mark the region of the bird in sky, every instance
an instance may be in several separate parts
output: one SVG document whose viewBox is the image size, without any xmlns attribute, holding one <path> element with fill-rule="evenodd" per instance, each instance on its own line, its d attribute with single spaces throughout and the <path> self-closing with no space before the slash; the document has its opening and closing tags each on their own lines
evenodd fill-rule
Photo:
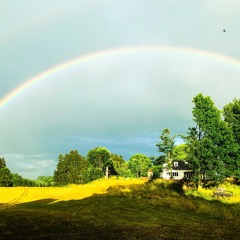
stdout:
<svg viewBox="0 0 240 240">
<path fill-rule="evenodd" d="M 223 32 L 226 32 L 225 28 L 224 30 L 223 28 Z"/>
</svg>

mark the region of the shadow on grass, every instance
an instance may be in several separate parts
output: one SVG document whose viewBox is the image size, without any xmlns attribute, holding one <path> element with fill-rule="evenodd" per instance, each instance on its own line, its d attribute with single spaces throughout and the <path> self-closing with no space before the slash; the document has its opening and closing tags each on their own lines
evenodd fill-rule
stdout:
<svg viewBox="0 0 240 240">
<path fill-rule="evenodd" d="M 126 186 L 117 186 L 109 188 L 107 193 L 102 195 L 96 195 L 80 200 L 58 201 L 55 199 L 44 199 L 27 203 L 23 203 L 0 210 L 0 239 L 112 239 L 207 239 L 226 239 L 238 239 L 239 223 L 239 214 L 233 215 L 235 206 L 239 211 L 239 205 L 231 206 L 218 202 L 209 202 L 197 198 L 195 199 L 183 196 L 180 186 L 175 183 L 163 183 L 153 182 L 149 184 Z M 221 214 L 217 213 L 222 209 L 226 209 Z"/>
</svg>

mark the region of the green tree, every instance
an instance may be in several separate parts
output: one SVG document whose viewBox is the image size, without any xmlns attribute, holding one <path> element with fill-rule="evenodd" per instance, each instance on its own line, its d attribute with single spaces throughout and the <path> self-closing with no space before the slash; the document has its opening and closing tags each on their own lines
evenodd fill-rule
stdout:
<svg viewBox="0 0 240 240">
<path fill-rule="evenodd" d="M 239 178 L 240 176 L 240 99 L 236 99 L 236 97 L 232 102 L 224 106 L 223 111 L 224 119 L 226 123 L 227 121 L 228 127 L 232 130 L 234 137 L 236 144 L 237 142 L 238 148 L 238 149 L 234 158 L 235 162 L 235 167 L 233 175 Z"/>
<path fill-rule="evenodd" d="M 112 155 L 110 151 L 107 148 L 103 147 L 97 147 L 88 151 L 87 156 L 88 165 L 92 167 L 90 168 L 95 170 L 91 173 L 95 175 L 95 179 L 100 178 L 102 178 L 108 170 L 111 172 L 115 171 L 114 170 L 113 164 L 111 156 Z M 98 176 L 95 174 L 98 173 Z"/>
<path fill-rule="evenodd" d="M 13 187 L 19 186 L 23 186 L 23 180 L 21 175 L 20 177 L 20 175 L 16 173 L 12 173 L 11 176 L 12 183 Z"/>
<path fill-rule="evenodd" d="M 191 165 L 193 169 L 193 176 L 196 182 L 197 186 L 201 185 L 203 181 L 207 178 L 217 182 L 221 181 L 233 171 L 234 165 L 232 158 L 236 150 L 236 145 L 232 133 L 225 122 L 222 121 L 220 112 L 214 105 L 214 103 L 209 96 L 206 97 L 199 93 L 197 96 L 193 98 L 194 107 L 192 112 L 193 114 L 193 119 L 196 124 L 196 127 L 189 128 L 187 139 L 188 153 L 188 161 Z"/>
<path fill-rule="evenodd" d="M 128 162 L 124 162 L 121 166 L 121 167 L 117 169 L 117 171 L 118 175 L 126 178 L 131 177 L 132 177 L 132 175 L 131 171 L 129 167 L 129 163 Z"/>
<path fill-rule="evenodd" d="M 123 175 L 125 169 L 126 169 L 125 161 L 121 155 L 113 154 L 111 154 L 111 158 L 113 166 L 114 172 L 111 174 L 116 175 L 122 176 L 122 173 Z"/>
<path fill-rule="evenodd" d="M 12 184 L 11 173 L 9 169 L 7 168 L 5 159 L 4 158 L 0 158 L 0 185 L 1 187 L 5 187 L 12 186 Z"/>
<path fill-rule="evenodd" d="M 163 155 L 161 155 L 157 157 L 152 157 L 154 156 L 150 157 L 150 158 L 152 162 L 153 167 L 154 166 L 156 166 L 160 167 L 161 170 L 162 166 L 166 161 L 166 157 Z"/>
<path fill-rule="evenodd" d="M 46 187 L 53 186 L 54 184 L 54 177 L 52 176 L 39 176 L 35 181 L 35 182 L 37 186 Z"/>
<path fill-rule="evenodd" d="M 236 142 L 240 145 L 240 99 L 236 99 L 236 97 L 232 102 L 224 106 L 223 111 L 224 118 L 225 122 L 227 122 L 229 127 L 232 129 Z"/>
<path fill-rule="evenodd" d="M 58 158 L 58 163 L 55 171 L 54 172 L 54 181 L 56 184 L 57 185 L 64 185 L 68 184 L 67 176 L 68 172 L 67 168 L 67 163 L 64 156 L 61 153 Z"/>
<path fill-rule="evenodd" d="M 59 155 L 57 167 L 55 171 L 54 172 L 54 182 L 58 185 L 63 185 L 72 184 L 70 183 L 78 184 L 84 182 L 83 178 L 86 170 L 86 167 L 87 163 L 85 158 L 79 154 L 77 150 L 73 150 L 68 154 L 63 155 L 61 154 Z"/>
<path fill-rule="evenodd" d="M 88 166 L 84 174 L 84 183 L 87 183 L 93 181 L 102 177 L 103 175 L 103 171 L 101 169 L 97 168 L 96 169 L 93 165 L 89 164 L 88 165 Z"/>
<path fill-rule="evenodd" d="M 22 178 L 22 185 L 21 186 L 33 187 L 37 186 L 35 180 L 25 179 L 27 178 Z"/>
<path fill-rule="evenodd" d="M 152 163 L 149 157 L 144 155 L 140 153 L 138 153 L 131 156 L 129 162 L 128 161 L 129 168 L 134 176 L 138 177 L 136 178 L 143 176 L 147 176 L 148 169 L 152 166 Z"/>
<path fill-rule="evenodd" d="M 153 172 L 153 178 L 158 178 L 162 169 L 163 165 L 165 162 L 165 157 L 162 155 L 161 155 L 157 157 L 151 156 L 150 159 L 152 163 L 152 167 L 151 168 Z"/>
<path fill-rule="evenodd" d="M 185 144 L 179 144 L 181 145 L 174 146 L 173 150 L 172 157 L 174 160 L 180 160 L 178 161 L 185 160 L 187 159 L 187 145 Z"/>
<path fill-rule="evenodd" d="M 70 153 L 65 155 L 66 160 L 69 164 L 68 177 L 68 182 L 78 184 L 83 182 L 83 176 L 86 169 L 87 163 L 85 158 L 79 154 L 77 150 L 73 151 L 70 151 Z"/>
<path fill-rule="evenodd" d="M 166 128 L 166 129 L 163 130 L 161 135 L 160 136 L 160 140 L 156 145 L 158 148 L 158 152 L 162 153 L 161 154 L 160 158 L 159 156 L 159 162 L 161 159 L 161 162 L 167 163 L 169 169 L 172 174 L 172 169 L 173 151 L 175 143 L 175 139 L 176 135 L 172 136 L 170 130 Z"/>
<path fill-rule="evenodd" d="M 12 186 L 11 172 L 10 171 L 7 167 L 2 167 L 0 170 L 0 186 L 3 187 L 7 187 Z"/>
<path fill-rule="evenodd" d="M 3 168 L 7 167 L 6 166 L 6 162 L 4 158 L 0 158 L 0 169 Z"/>
</svg>

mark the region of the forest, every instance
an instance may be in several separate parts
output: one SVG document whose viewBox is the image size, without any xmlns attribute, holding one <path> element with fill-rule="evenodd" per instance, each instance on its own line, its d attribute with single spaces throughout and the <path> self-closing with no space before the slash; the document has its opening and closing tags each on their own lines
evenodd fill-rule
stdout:
<svg viewBox="0 0 240 240">
<path fill-rule="evenodd" d="M 25 179 L 17 173 L 12 173 L 9 169 L 4 158 L 0 158 L 0 187 L 29 186 L 37 186 L 41 187 L 46 186 L 64 186 L 70 184 L 85 184 L 100 178 L 113 176 L 133 178 L 146 177 L 147 171 L 151 168 L 154 174 L 153 177 L 158 178 L 163 165 L 166 164 L 171 168 L 171 164 L 173 160 L 183 160 L 187 162 L 192 170 L 190 181 L 194 187 L 203 186 L 209 184 L 219 184 L 225 179 L 229 177 L 236 179 L 240 179 L 240 99 L 234 98 L 232 102 L 228 103 L 220 110 L 216 107 L 214 102 L 210 96 L 204 96 L 201 92 L 192 99 L 193 105 L 192 113 L 194 125 L 189 127 L 185 134 L 180 133 L 174 136 L 168 128 L 163 129 L 156 146 L 160 156 L 147 156 L 141 153 L 137 153 L 131 156 L 129 160 L 125 160 L 121 155 L 110 152 L 107 148 L 99 146 L 93 149 L 89 150 L 86 156 L 82 156 L 77 150 L 72 150 L 68 153 L 60 154 L 58 158 L 58 162 L 55 170 L 53 176 L 40 176 L 35 180 Z M 176 137 L 180 137 L 184 140 L 184 144 L 176 145 Z"/>
</svg>

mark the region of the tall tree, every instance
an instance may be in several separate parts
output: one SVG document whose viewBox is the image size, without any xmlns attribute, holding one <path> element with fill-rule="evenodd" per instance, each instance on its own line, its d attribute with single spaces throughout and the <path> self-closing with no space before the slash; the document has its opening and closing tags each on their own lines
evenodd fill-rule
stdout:
<svg viewBox="0 0 240 240">
<path fill-rule="evenodd" d="M 87 155 L 87 160 L 89 165 L 93 172 L 88 174 L 93 174 L 95 175 L 95 179 L 103 177 L 106 173 L 106 171 L 108 175 L 108 169 L 111 173 L 111 171 L 114 171 L 113 164 L 111 156 L 111 153 L 107 148 L 103 147 L 96 147 L 96 148 L 89 150 L 88 154 Z"/>
<path fill-rule="evenodd" d="M 218 182 L 220 181 L 230 174 L 234 167 L 234 162 L 233 164 L 232 157 L 236 150 L 236 145 L 232 133 L 225 122 L 222 121 L 220 111 L 215 107 L 214 103 L 209 96 L 204 96 L 201 94 L 199 94 L 193 98 L 194 107 L 192 112 L 193 114 L 193 119 L 196 124 L 196 127 L 189 128 L 187 140 L 188 150 L 189 148 L 188 157 L 188 161 L 191 165 L 193 169 L 193 175 L 195 179 L 198 187 L 204 181 L 206 177 Z"/>
<path fill-rule="evenodd" d="M 224 106 L 223 111 L 224 119 L 228 124 L 228 125 L 232 130 L 236 141 L 240 146 L 240 99 L 236 99 L 236 97 L 232 102 Z"/>
<path fill-rule="evenodd" d="M 55 171 L 54 172 L 54 182 L 58 185 L 64 185 L 72 183 L 76 184 L 84 182 L 83 181 L 84 173 L 86 170 L 86 161 L 84 157 L 79 154 L 77 150 L 73 150 L 68 154 L 63 155 L 61 154 L 59 155 L 57 167 Z"/>
<path fill-rule="evenodd" d="M 121 155 L 113 154 L 111 154 L 111 158 L 113 166 L 115 173 L 113 173 L 121 176 L 124 172 L 126 168 L 125 161 Z"/>
<path fill-rule="evenodd" d="M 7 167 L 4 167 L 0 169 L 0 186 L 3 187 L 7 187 L 12 186 L 11 172 L 10 171 Z"/>
<path fill-rule="evenodd" d="M 21 175 L 20 177 L 20 175 L 16 173 L 12 173 L 11 175 L 11 179 L 12 181 L 13 187 L 19 186 L 23 186 L 23 179 Z"/>
<path fill-rule="evenodd" d="M 240 176 L 240 99 L 236 99 L 235 97 L 232 102 L 224 106 L 223 111 L 224 119 L 227 123 L 229 127 L 232 131 L 234 136 L 235 142 L 237 143 L 238 147 L 237 154 L 236 152 L 235 159 L 235 164 L 234 175 L 239 178 Z"/>
<path fill-rule="evenodd" d="M 66 170 L 67 166 L 65 165 L 67 165 L 64 157 L 61 153 L 58 158 L 58 163 L 55 171 L 54 172 L 54 181 L 56 184 L 57 185 L 66 185 L 68 183 L 67 178 L 67 168 Z"/>
<path fill-rule="evenodd" d="M 0 169 L 6 167 L 6 162 L 4 158 L 0 158 Z"/>
<path fill-rule="evenodd" d="M 170 171 L 171 172 L 172 172 L 172 168 L 173 152 L 175 141 L 175 137 L 177 136 L 171 136 L 171 133 L 169 129 L 167 128 L 163 130 L 161 135 L 160 136 L 160 140 L 156 145 L 158 148 L 158 152 L 162 153 L 161 154 L 161 157 L 160 155 L 159 160 L 162 160 L 162 162 L 167 163 L 168 167 Z"/>
<path fill-rule="evenodd" d="M 7 187 L 12 185 L 11 173 L 9 169 L 7 168 L 5 159 L 4 158 L 0 158 L 0 186 L 3 187 Z"/>
<path fill-rule="evenodd" d="M 187 145 L 185 144 L 181 144 L 176 146 L 173 148 L 173 151 L 172 156 L 174 160 L 186 160 L 187 158 Z"/>
<path fill-rule="evenodd" d="M 131 156 L 129 162 L 128 161 L 129 167 L 129 168 L 134 176 L 139 177 L 143 176 L 147 176 L 147 173 L 150 166 L 151 168 L 152 163 L 149 157 L 140 153 L 138 153 Z"/>
</svg>

